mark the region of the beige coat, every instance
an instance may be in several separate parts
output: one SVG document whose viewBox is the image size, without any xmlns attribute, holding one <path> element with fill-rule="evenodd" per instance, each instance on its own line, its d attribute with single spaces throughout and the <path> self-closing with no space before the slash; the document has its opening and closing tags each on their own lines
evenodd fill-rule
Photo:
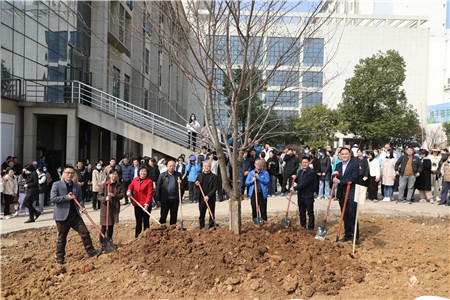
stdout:
<svg viewBox="0 0 450 300">
<path fill-rule="evenodd" d="M 12 178 L 8 176 L 10 175 L 5 175 L 3 178 L 3 183 L 2 181 L 3 186 L 3 190 L 2 193 L 5 194 L 10 195 L 17 194 L 18 190 L 18 186 L 17 177 L 15 176 Z"/>
<path fill-rule="evenodd" d="M 447 161 L 445 161 L 442 166 L 441 169 L 442 177 L 444 181 L 449 182 L 450 182 L 450 163 Z"/>
<path fill-rule="evenodd" d="M 383 185 L 389 186 L 393 186 L 395 181 L 395 175 L 396 177 L 395 170 L 395 166 L 396 160 L 394 159 L 384 159 L 381 168 L 381 180 Z"/>
<path fill-rule="evenodd" d="M 102 171 L 99 172 L 96 168 L 92 173 L 92 191 L 95 192 L 100 192 L 101 190 L 101 186 L 106 182 L 107 174 Z"/>
</svg>

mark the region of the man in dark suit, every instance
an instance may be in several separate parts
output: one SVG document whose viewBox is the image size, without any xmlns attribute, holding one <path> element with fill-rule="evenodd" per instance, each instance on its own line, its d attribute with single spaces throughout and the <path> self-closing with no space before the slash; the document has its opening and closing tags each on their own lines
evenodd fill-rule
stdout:
<svg viewBox="0 0 450 300">
<path fill-rule="evenodd" d="M 341 213 L 343 208 L 347 185 L 350 181 L 351 183 L 346 209 L 344 213 L 344 222 L 345 234 L 343 238 L 338 241 L 340 242 L 344 242 L 353 240 L 355 222 L 357 205 L 354 201 L 355 193 L 355 185 L 358 181 L 359 175 L 359 162 L 351 158 L 350 150 L 346 148 L 342 148 L 339 153 L 339 158 L 343 161 L 337 164 L 335 173 L 334 174 L 338 176 L 333 179 L 333 182 L 337 184 L 337 196 L 341 209 Z M 359 241 L 359 224 L 358 226 L 356 236 L 357 243 Z"/>
<path fill-rule="evenodd" d="M 211 172 L 211 162 L 208 160 L 203 162 L 203 172 L 199 174 L 195 183 L 197 187 L 198 191 L 196 192 L 197 198 L 199 205 L 200 216 L 199 217 L 200 229 L 205 228 L 205 215 L 207 211 L 207 206 L 205 202 L 207 201 L 211 210 L 212 215 L 215 216 L 215 212 L 216 192 L 218 188 L 218 177 Z M 213 227 L 214 223 L 210 215 L 209 223 L 209 227 Z M 202 188 L 205 195 L 205 199 L 203 196 L 199 188 L 200 184 Z"/>
<path fill-rule="evenodd" d="M 315 221 L 314 214 L 314 196 L 316 179 L 316 175 L 314 170 L 310 168 L 310 158 L 306 156 L 301 159 L 301 165 L 302 169 L 296 174 L 298 175 L 293 175 L 292 178 L 297 179 L 297 184 L 295 187 L 291 187 L 291 192 L 296 191 L 298 192 L 298 204 L 300 216 L 300 223 L 303 228 L 308 228 L 308 230 L 314 230 Z M 306 213 L 308 213 L 308 227 L 306 227 Z"/>
<path fill-rule="evenodd" d="M 93 247 L 91 238 L 88 230 L 81 217 L 80 213 L 76 204 L 73 200 L 75 198 L 82 200 L 82 193 L 80 185 L 74 183 L 73 180 L 75 174 L 75 170 L 73 166 L 66 166 L 64 169 L 61 180 L 54 183 L 51 190 L 50 201 L 55 204 L 54 213 L 54 217 L 57 229 L 56 256 L 56 262 L 60 264 L 64 264 L 66 242 L 69 231 L 72 227 L 80 235 L 86 251 L 89 257 L 99 256 L 102 250 L 97 250 Z"/>
<path fill-rule="evenodd" d="M 177 214 L 179 206 L 179 199 L 178 185 L 181 184 L 181 174 L 175 170 L 175 162 L 171 160 L 167 164 L 167 171 L 160 174 L 158 179 L 157 186 L 156 200 L 161 203 L 161 216 L 159 221 L 162 225 L 166 223 L 167 216 L 170 211 L 170 225 L 176 224 L 177 220 Z"/>
</svg>

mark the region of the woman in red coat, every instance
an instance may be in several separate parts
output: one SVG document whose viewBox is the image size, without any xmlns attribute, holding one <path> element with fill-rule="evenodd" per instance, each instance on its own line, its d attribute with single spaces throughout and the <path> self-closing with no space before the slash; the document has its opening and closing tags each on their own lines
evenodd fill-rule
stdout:
<svg viewBox="0 0 450 300">
<path fill-rule="evenodd" d="M 128 187 L 127 195 L 129 196 L 133 194 L 133 198 L 141 204 L 147 211 L 151 212 L 151 207 L 153 191 L 153 181 L 147 177 L 147 170 L 143 165 L 139 169 L 139 177 L 134 178 L 131 183 Z M 145 231 L 149 226 L 149 215 L 144 212 L 133 200 L 132 202 L 134 209 L 136 222 L 135 235 L 136 239 L 142 230 L 142 224 L 143 222 Z"/>
</svg>

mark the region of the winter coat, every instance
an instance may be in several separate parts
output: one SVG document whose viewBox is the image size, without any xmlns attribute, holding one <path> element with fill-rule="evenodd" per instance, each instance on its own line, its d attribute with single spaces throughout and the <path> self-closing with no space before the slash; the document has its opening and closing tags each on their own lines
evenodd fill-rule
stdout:
<svg viewBox="0 0 450 300">
<path fill-rule="evenodd" d="M 399 172 L 401 176 L 403 176 L 405 171 L 406 165 L 408 161 L 408 155 L 402 155 L 397 161 L 395 165 L 395 170 Z M 412 161 L 413 174 L 421 173 L 422 171 L 422 165 L 419 158 L 413 154 Z"/>
<path fill-rule="evenodd" d="M 47 189 L 47 178 L 45 173 L 43 172 L 38 175 L 38 186 L 39 192 L 40 194 L 45 193 L 46 193 Z"/>
<path fill-rule="evenodd" d="M 4 175 L 3 178 L 4 185 L 2 182 L 3 186 L 3 190 L 2 193 L 5 194 L 10 195 L 17 194 L 18 192 L 18 186 L 17 177 L 15 176 L 14 175 L 12 179 L 9 175 Z"/>
<path fill-rule="evenodd" d="M 395 165 L 396 161 L 394 158 L 386 159 L 386 157 L 383 161 L 381 169 L 381 180 L 383 185 L 390 186 L 394 186 L 396 174 L 395 173 Z"/>
<path fill-rule="evenodd" d="M 246 176 L 245 173 L 245 172 L 249 171 L 247 172 L 251 171 L 252 166 L 250 161 L 249 158 L 244 159 L 244 157 L 240 162 L 240 164 L 239 173 L 241 177 Z"/>
<path fill-rule="evenodd" d="M 371 162 L 370 159 L 368 163 L 369 165 L 369 174 L 371 177 L 380 178 L 380 168 L 379 163 L 377 159 L 373 159 Z"/>
<path fill-rule="evenodd" d="M 263 195 L 264 198 L 267 198 L 268 194 L 268 189 L 267 187 L 270 182 L 269 174 L 266 170 L 261 170 L 258 177 L 256 182 L 260 185 Z M 255 170 L 250 171 L 246 178 L 245 182 L 246 186 L 249 186 L 249 192 L 248 194 L 251 199 L 253 193 L 254 187 L 255 185 L 253 181 L 253 177 L 256 172 L 256 168 Z"/>
<path fill-rule="evenodd" d="M 19 180 L 18 185 L 24 189 L 23 192 L 27 194 L 28 195 L 32 195 L 38 192 L 38 177 L 36 172 L 32 172 L 31 174 L 22 174 L 23 181 Z M 25 183 L 27 186 L 27 188 L 24 187 Z"/>
<path fill-rule="evenodd" d="M 198 176 L 201 171 L 201 164 L 199 163 L 195 164 L 188 164 L 186 170 L 189 174 L 188 175 L 188 181 L 190 182 L 194 182 L 196 181 Z"/>
<path fill-rule="evenodd" d="M 443 181 L 450 182 L 450 162 L 446 161 L 442 164 L 441 170 L 442 178 Z"/>
<path fill-rule="evenodd" d="M 268 171 L 271 177 L 272 176 L 277 176 L 279 173 L 279 160 L 275 156 L 273 157 L 268 159 L 267 161 Z"/>
<path fill-rule="evenodd" d="M 286 163 L 284 167 L 284 175 L 287 176 L 291 176 L 295 174 L 299 165 L 299 159 L 293 155 L 291 156 L 286 154 L 283 159 Z"/>
<path fill-rule="evenodd" d="M 92 191 L 95 192 L 100 192 L 101 188 L 101 187 L 106 181 L 107 175 L 103 171 L 95 169 L 92 173 Z"/>
<path fill-rule="evenodd" d="M 123 164 L 120 164 L 121 169 L 122 173 L 122 180 L 128 182 L 130 182 L 133 178 L 134 174 L 132 173 L 134 168 L 132 164 L 130 163 L 127 165 Z"/>
<path fill-rule="evenodd" d="M 208 203 L 211 203 L 216 201 L 216 190 L 217 192 L 219 186 L 218 181 L 218 177 L 212 173 L 210 173 L 209 180 L 208 182 L 203 182 L 207 179 L 206 178 L 205 174 L 203 172 L 199 174 L 197 179 L 202 187 L 204 194 L 209 198 Z M 203 201 L 204 201 L 203 196 L 198 186 L 196 186 L 196 199 L 200 204 L 202 200 Z"/>
<path fill-rule="evenodd" d="M 153 191 L 153 182 L 150 178 L 146 178 L 141 182 L 140 178 L 136 176 L 132 181 L 128 187 L 128 191 L 132 191 L 133 193 L 133 198 L 143 206 L 145 205 L 149 205 L 149 207 L 152 203 Z M 135 206 L 139 206 L 133 201 L 132 200 L 132 205 Z"/>
<path fill-rule="evenodd" d="M 119 222 L 120 204 L 120 199 L 122 199 L 124 195 L 124 188 L 122 184 L 118 181 L 116 181 L 115 192 L 115 196 L 110 199 L 109 208 L 108 225 L 113 225 Z M 106 223 L 106 214 L 107 204 L 106 197 L 108 194 L 108 187 L 110 182 L 109 180 L 104 184 L 102 185 L 100 191 L 98 195 L 98 199 L 101 203 L 100 218 L 100 224 L 105 227 Z M 110 192 L 114 192 L 113 188 Z"/>
<path fill-rule="evenodd" d="M 169 175 L 168 171 L 161 173 L 158 179 L 156 187 L 157 189 L 156 195 L 157 195 L 155 199 L 157 201 L 163 202 L 167 202 L 169 198 L 169 192 L 168 188 L 169 184 Z M 181 174 L 179 172 L 175 171 L 174 170 L 173 175 L 175 178 L 175 191 L 171 191 L 175 196 L 177 200 L 179 196 L 178 191 L 178 178 L 182 179 L 181 178 Z"/>
<path fill-rule="evenodd" d="M 304 169 L 306 170 L 301 169 L 297 174 L 297 184 L 294 188 L 295 192 L 296 190 L 298 194 L 298 199 L 302 199 L 306 201 L 306 203 L 310 203 L 314 202 L 314 197 L 316 177 L 316 173 L 310 168 Z"/>
<path fill-rule="evenodd" d="M 431 161 L 428 157 L 424 157 L 422 161 L 422 171 L 418 177 L 416 179 L 415 184 L 415 188 L 419 190 L 430 191 L 431 191 L 431 169 L 432 165 Z"/>
<path fill-rule="evenodd" d="M 359 166 L 359 173 L 358 184 L 365 186 L 369 185 L 368 184 L 368 180 L 365 180 L 364 182 L 363 178 L 366 177 L 368 178 L 370 174 L 369 173 L 369 167 L 368 160 L 365 156 L 361 159 L 357 157 L 357 158 L 354 159 L 358 162 Z"/>
<path fill-rule="evenodd" d="M 318 172 L 316 173 L 321 173 L 319 174 L 325 173 L 325 176 L 320 175 L 319 178 L 319 179 L 323 181 L 326 180 L 330 180 L 331 168 L 331 160 L 329 156 L 325 156 L 325 157 L 319 159 L 319 165 Z"/>
</svg>

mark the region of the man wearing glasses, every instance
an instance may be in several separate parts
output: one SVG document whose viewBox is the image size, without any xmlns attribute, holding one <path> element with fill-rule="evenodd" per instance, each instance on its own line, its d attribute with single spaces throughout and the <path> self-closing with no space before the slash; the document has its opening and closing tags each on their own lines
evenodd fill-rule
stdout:
<svg viewBox="0 0 450 300">
<path fill-rule="evenodd" d="M 77 231 L 81 238 L 87 253 L 91 257 L 100 255 L 101 251 L 94 248 L 89 232 L 81 216 L 76 204 L 73 200 L 75 198 L 81 201 L 82 199 L 81 186 L 73 182 L 75 171 L 74 166 L 65 166 L 61 179 L 53 184 L 51 191 L 50 201 L 55 204 L 54 212 L 53 216 L 55 220 L 57 229 L 56 256 L 56 262 L 59 264 L 64 264 L 66 242 L 69 231 L 72 228 Z"/>
</svg>

